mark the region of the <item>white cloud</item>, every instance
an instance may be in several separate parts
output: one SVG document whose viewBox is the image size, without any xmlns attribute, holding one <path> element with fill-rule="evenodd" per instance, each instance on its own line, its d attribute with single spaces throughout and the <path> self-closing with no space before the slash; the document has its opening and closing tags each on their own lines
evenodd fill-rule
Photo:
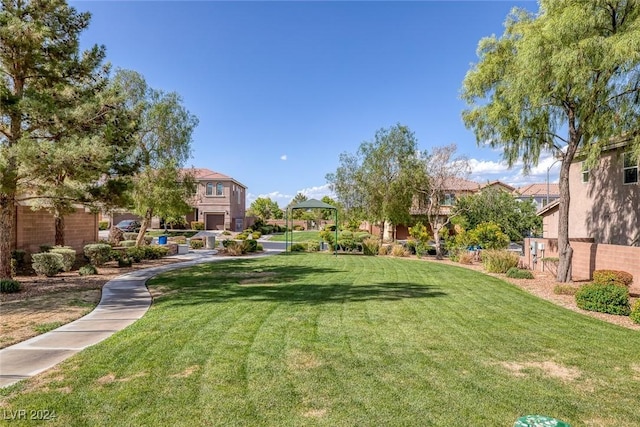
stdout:
<svg viewBox="0 0 640 427">
<path fill-rule="evenodd" d="M 515 187 L 520 187 L 535 183 L 546 183 L 547 177 L 547 172 L 549 169 L 549 181 L 553 183 L 558 181 L 559 163 L 553 164 L 556 159 L 550 155 L 546 155 L 541 157 L 537 166 L 532 167 L 526 176 L 523 172 L 523 165 L 521 161 L 516 162 L 513 167 L 509 170 L 507 163 L 503 161 L 497 161 L 473 159 L 469 160 L 472 172 L 470 178 L 471 179 L 478 182 L 484 182 L 497 180 L 506 183 Z"/>
<path fill-rule="evenodd" d="M 280 159 L 284 161 L 288 160 L 287 159 L 287 155 L 285 154 L 281 156 Z"/>
<path fill-rule="evenodd" d="M 507 164 L 504 162 L 488 161 L 484 160 L 470 159 L 469 164 L 471 169 L 472 175 L 495 174 L 503 173 L 509 169 Z"/>
<path fill-rule="evenodd" d="M 323 196 L 328 196 L 335 199 L 335 195 L 330 189 L 330 184 L 323 184 L 325 185 L 311 187 L 299 190 L 298 192 L 302 193 L 310 199 L 316 199 L 320 200 Z"/>
</svg>

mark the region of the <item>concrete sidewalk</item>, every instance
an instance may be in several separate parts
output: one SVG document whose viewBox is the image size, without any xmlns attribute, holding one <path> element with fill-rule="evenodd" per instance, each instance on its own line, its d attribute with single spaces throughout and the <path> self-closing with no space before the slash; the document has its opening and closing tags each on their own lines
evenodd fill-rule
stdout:
<svg viewBox="0 0 640 427">
<path fill-rule="evenodd" d="M 147 280 L 161 273 L 202 263 L 234 259 L 238 257 L 213 257 L 216 251 L 206 250 L 199 250 L 170 257 L 183 262 L 135 271 L 118 277 L 106 283 L 102 289 L 101 299 L 97 307 L 88 315 L 54 330 L 0 350 L 0 387 L 6 387 L 19 381 L 36 375 L 52 367 L 82 350 L 107 338 L 138 320 L 145 314 L 152 302 L 151 296 L 146 286 Z M 256 255 L 252 257 L 264 256 L 280 251 L 270 251 L 263 255 Z"/>
</svg>

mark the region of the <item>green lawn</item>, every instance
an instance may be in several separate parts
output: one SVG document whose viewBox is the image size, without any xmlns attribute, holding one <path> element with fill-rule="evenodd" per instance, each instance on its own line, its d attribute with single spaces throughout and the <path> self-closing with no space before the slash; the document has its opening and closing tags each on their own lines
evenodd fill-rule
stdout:
<svg viewBox="0 0 640 427">
<path fill-rule="evenodd" d="M 289 241 L 297 242 L 310 241 L 321 241 L 320 232 L 318 231 L 296 231 L 289 233 L 275 234 L 271 236 L 269 240 L 279 242 L 284 242 L 288 235 Z"/>
<path fill-rule="evenodd" d="M 465 426 L 510 426 L 523 414 L 547 414 L 569 422 L 574 426 L 640 426 L 640 333 L 569 311 L 534 297 L 505 282 L 470 270 L 417 260 L 326 254 L 292 254 L 215 263 L 167 274 L 152 281 L 149 288 L 161 293 L 146 316 L 130 327 L 62 364 L 60 368 L 8 389 L 0 405 L 5 414 L 19 409 L 56 411 L 58 425 L 187 425 Z"/>
</svg>

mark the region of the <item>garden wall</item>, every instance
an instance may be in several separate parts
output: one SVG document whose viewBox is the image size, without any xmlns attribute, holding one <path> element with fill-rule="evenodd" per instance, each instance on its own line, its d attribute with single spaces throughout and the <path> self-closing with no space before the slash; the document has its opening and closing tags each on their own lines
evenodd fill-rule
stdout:
<svg viewBox="0 0 640 427">
<path fill-rule="evenodd" d="M 640 247 L 636 247 L 593 243 L 587 239 L 570 239 L 570 243 L 573 250 L 572 271 L 571 278 L 575 281 L 591 280 L 593 271 L 602 269 L 621 270 L 633 274 L 634 280 L 630 290 L 636 294 L 640 293 Z M 547 271 L 555 275 L 555 263 L 541 262 L 542 258 L 558 257 L 557 244 L 557 239 L 549 239 L 537 238 L 535 239 L 525 239 L 524 262 L 531 269 L 537 271 Z M 537 250 L 535 256 L 531 252 L 531 246 L 533 242 L 537 244 L 542 243 L 544 247 L 543 251 Z"/>
</svg>

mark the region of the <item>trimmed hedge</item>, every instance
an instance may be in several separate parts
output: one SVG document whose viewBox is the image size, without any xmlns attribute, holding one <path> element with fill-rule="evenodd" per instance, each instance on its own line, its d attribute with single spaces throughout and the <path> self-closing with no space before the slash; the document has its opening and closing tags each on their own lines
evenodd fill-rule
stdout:
<svg viewBox="0 0 640 427">
<path fill-rule="evenodd" d="M 578 307 L 586 310 L 625 316 L 630 314 L 629 297 L 629 291 L 625 286 L 615 285 L 606 285 L 595 283 L 590 283 L 582 286 L 575 294 L 576 302 Z"/>
<path fill-rule="evenodd" d="M 516 267 L 512 267 L 506 272 L 506 276 L 510 278 L 523 279 L 534 279 L 534 277 L 531 271 L 527 270 L 519 269 Z"/>
<path fill-rule="evenodd" d="M 202 249 L 204 246 L 204 241 L 201 239 L 191 239 L 190 242 L 190 248 L 193 249 Z"/>
<path fill-rule="evenodd" d="M 43 253 L 32 254 L 32 267 L 37 275 L 50 277 L 54 276 L 64 269 L 64 256 L 58 253 L 44 252 Z"/>
<path fill-rule="evenodd" d="M 97 275 L 98 273 L 96 267 L 90 264 L 88 264 L 79 268 L 78 272 L 80 276 L 91 275 Z"/>
<path fill-rule="evenodd" d="M 632 284 L 633 280 L 633 276 L 629 273 L 624 271 L 610 270 L 595 270 L 593 273 L 593 282 L 596 283 L 605 285 L 609 284 L 616 285 L 620 285 L 628 287 Z"/>
<path fill-rule="evenodd" d="M 75 262 L 76 258 L 76 251 L 69 247 L 53 247 L 48 253 L 57 253 L 63 256 L 63 266 L 62 271 L 66 272 L 71 271 Z"/>
<path fill-rule="evenodd" d="M 93 266 L 100 266 L 107 262 L 111 260 L 111 245 L 100 243 L 95 244 L 89 244 L 84 247 L 84 254 L 90 261 Z"/>
</svg>

